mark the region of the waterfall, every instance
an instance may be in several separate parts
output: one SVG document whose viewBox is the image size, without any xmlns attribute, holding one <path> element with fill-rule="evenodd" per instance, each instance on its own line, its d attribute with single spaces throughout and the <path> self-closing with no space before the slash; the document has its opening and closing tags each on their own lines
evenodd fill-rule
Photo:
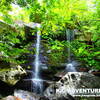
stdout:
<svg viewBox="0 0 100 100">
<path fill-rule="evenodd" d="M 41 39 L 40 32 L 38 29 L 37 35 L 36 46 L 36 53 L 34 65 L 35 69 L 34 70 L 34 76 L 32 80 L 34 85 L 35 85 L 34 91 L 37 93 L 42 93 L 43 87 L 42 80 L 40 76 L 40 61 L 39 57 L 40 53 L 40 43 Z"/>
<path fill-rule="evenodd" d="M 39 57 L 40 45 L 40 31 L 38 31 L 37 34 L 37 38 L 36 47 L 36 51 L 35 64 L 35 79 L 39 79 L 39 75 L 40 67 Z"/>
<path fill-rule="evenodd" d="M 66 29 L 67 41 L 69 46 L 68 49 L 68 62 L 71 62 L 71 55 L 70 48 L 71 36 L 69 28 L 67 31 Z"/>
<path fill-rule="evenodd" d="M 31 79 L 30 77 L 23 80 L 26 81 L 31 82 L 30 85 L 30 87 L 28 87 L 30 91 L 38 94 L 42 94 L 43 92 L 43 81 L 41 77 L 40 71 L 41 67 L 40 62 L 41 64 L 40 59 L 40 51 L 41 47 L 40 49 L 41 43 L 41 34 L 40 36 L 41 31 L 38 29 L 42 26 L 40 24 L 36 23 L 28 23 L 30 24 L 25 24 L 25 25 L 34 29 L 35 28 L 37 28 L 36 43 L 35 47 L 36 49 L 35 55 L 35 59 L 32 63 L 32 71 L 29 70 L 30 73 L 31 71 Z"/>
<path fill-rule="evenodd" d="M 71 51 L 70 45 L 72 40 L 74 39 L 74 31 L 69 29 L 66 30 L 67 42 L 69 46 L 68 47 L 68 64 L 66 66 L 66 70 L 69 72 L 76 72 L 76 70 L 74 64 L 72 63 L 71 54 L 72 54 Z"/>
</svg>

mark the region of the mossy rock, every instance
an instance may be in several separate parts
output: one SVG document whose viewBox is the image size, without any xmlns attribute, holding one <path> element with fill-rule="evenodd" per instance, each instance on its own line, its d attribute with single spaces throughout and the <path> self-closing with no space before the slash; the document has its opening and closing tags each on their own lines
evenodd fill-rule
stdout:
<svg viewBox="0 0 100 100">
<path fill-rule="evenodd" d="M 4 81 L 6 83 L 11 85 L 15 85 L 20 79 L 22 75 L 26 74 L 25 70 L 20 66 L 18 65 L 16 66 L 15 66 L 11 68 L 6 68 L 0 69 L 0 80 Z"/>
</svg>

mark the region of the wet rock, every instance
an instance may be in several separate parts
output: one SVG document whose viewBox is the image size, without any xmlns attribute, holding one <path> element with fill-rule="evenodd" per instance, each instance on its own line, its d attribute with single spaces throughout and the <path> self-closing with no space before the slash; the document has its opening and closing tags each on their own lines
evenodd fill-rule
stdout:
<svg viewBox="0 0 100 100">
<path fill-rule="evenodd" d="M 15 90 L 14 92 L 14 96 L 21 99 L 22 100 L 49 100 L 49 98 L 48 98 L 41 94 L 41 95 L 30 92 L 22 90 Z"/>
<path fill-rule="evenodd" d="M 15 90 L 14 92 L 14 96 L 21 99 L 22 100 L 50 100 L 44 96 L 39 95 L 34 93 L 22 90 Z"/>
<path fill-rule="evenodd" d="M 99 76 L 100 78 L 100 70 L 94 69 L 90 70 L 87 72 L 94 74 L 92 75 Z"/>
<path fill-rule="evenodd" d="M 1 100 L 21 100 L 23 99 L 13 96 L 10 96 L 6 97 L 2 99 L 0 99 Z"/>
<path fill-rule="evenodd" d="M 10 68 L 4 68 L 0 70 L 0 80 L 4 81 L 6 83 L 13 85 L 17 83 L 20 79 L 22 75 L 26 74 L 25 70 L 20 66 L 19 65 L 15 65 L 17 66 L 14 66 Z"/>
<path fill-rule="evenodd" d="M 15 90 L 14 92 L 14 96 L 21 99 L 22 100 L 39 100 L 40 98 L 40 96 L 30 92 L 22 90 Z"/>
<path fill-rule="evenodd" d="M 100 86 L 100 79 L 92 74 L 83 72 L 69 72 L 64 76 L 57 82 L 51 85 L 45 90 L 44 95 L 50 99 L 48 100 L 56 99 L 54 100 L 59 100 L 59 98 L 63 98 L 62 97 L 66 99 L 67 100 L 74 100 L 74 98 L 73 98 L 75 94 L 74 94 L 73 90 L 75 89 L 84 88 L 99 88 Z"/>
<path fill-rule="evenodd" d="M 43 96 L 41 96 L 39 100 L 49 100 L 47 97 Z"/>
<path fill-rule="evenodd" d="M 29 91 L 17 90 L 19 91 L 15 91 L 17 92 L 13 94 L 16 96 L 11 96 L 11 95 L 1 99 L 0 100 L 49 100 L 49 99 L 43 96 L 41 96 L 28 92 Z"/>
</svg>

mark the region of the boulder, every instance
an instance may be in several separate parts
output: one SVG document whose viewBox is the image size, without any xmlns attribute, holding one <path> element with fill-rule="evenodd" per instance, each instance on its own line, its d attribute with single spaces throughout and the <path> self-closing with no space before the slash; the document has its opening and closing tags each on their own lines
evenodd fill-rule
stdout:
<svg viewBox="0 0 100 100">
<path fill-rule="evenodd" d="M 65 98 L 67 100 L 74 100 L 74 98 L 75 94 L 74 94 L 73 90 L 83 88 L 99 88 L 100 86 L 100 81 L 99 77 L 97 77 L 92 74 L 84 72 L 69 72 L 64 76 L 59 80 L 60 81 L 54 83 L 47 88 L 44 93 L 44 95 L 48 98 L 50 99 L 48 100 L 63 100 L 59 98 Z"/>
<path fill-rule="evenodd" d="M 23 99 L 13 96 L 9 96 L 1 99 L 0 100 L 21 100 Z"/>
<path fill-rule="evenodd" d="M 39 95 L 34 93 L 22 90 L 15 90 L 14 92 L 14 96 L 21 99 L 22 100 L 50 100 L 44 96 Z"/>
<path fill-rule="evenodd" d="M 25 70 L 19 65 L 16 65 L 10 68 L 6 68 L 0 69 L 0 80 L 4 81 L 6 83 L 11 85 L 15 85 L 20 79 L 22 75 L 26 74 Z"/>
<path fill-rule="evenodd" d="M 50 100 L 44 96 L 39 95 L 34 93 L 22 90 L 15 90 L 14 92 L 14 96 L 10 95 L 4 98 L 0 99 L 1 100 Z"/>
<path fill-rule="evenodd" d="M 21 100 L 39 100 L 39 96 L 38 96 L 35 94 L 27 91 L 21 90 L 15 90 L 14 92 L 14 96 L 18 98 L 21 98 Z"/>
</svg>

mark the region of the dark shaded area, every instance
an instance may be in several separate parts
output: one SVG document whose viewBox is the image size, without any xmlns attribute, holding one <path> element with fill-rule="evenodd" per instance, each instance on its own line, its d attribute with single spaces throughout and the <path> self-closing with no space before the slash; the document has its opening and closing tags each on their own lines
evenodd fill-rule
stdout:
<svg viewBox="0 0 100 100">
<path fill-rule="evenodd" d="M 8 68 L 6 67 L 10 68 L 10 63 L 2 60 L 0 60 L 0 69 L 4 68 Z"/>
<path fill-rule="evenodd" d="M 14 88 L 15 87 L 11 86 L 0 80 L 0 95 L 2 96 L 6 96 L 12 94 L 13 94 Z"/>
</svg>

